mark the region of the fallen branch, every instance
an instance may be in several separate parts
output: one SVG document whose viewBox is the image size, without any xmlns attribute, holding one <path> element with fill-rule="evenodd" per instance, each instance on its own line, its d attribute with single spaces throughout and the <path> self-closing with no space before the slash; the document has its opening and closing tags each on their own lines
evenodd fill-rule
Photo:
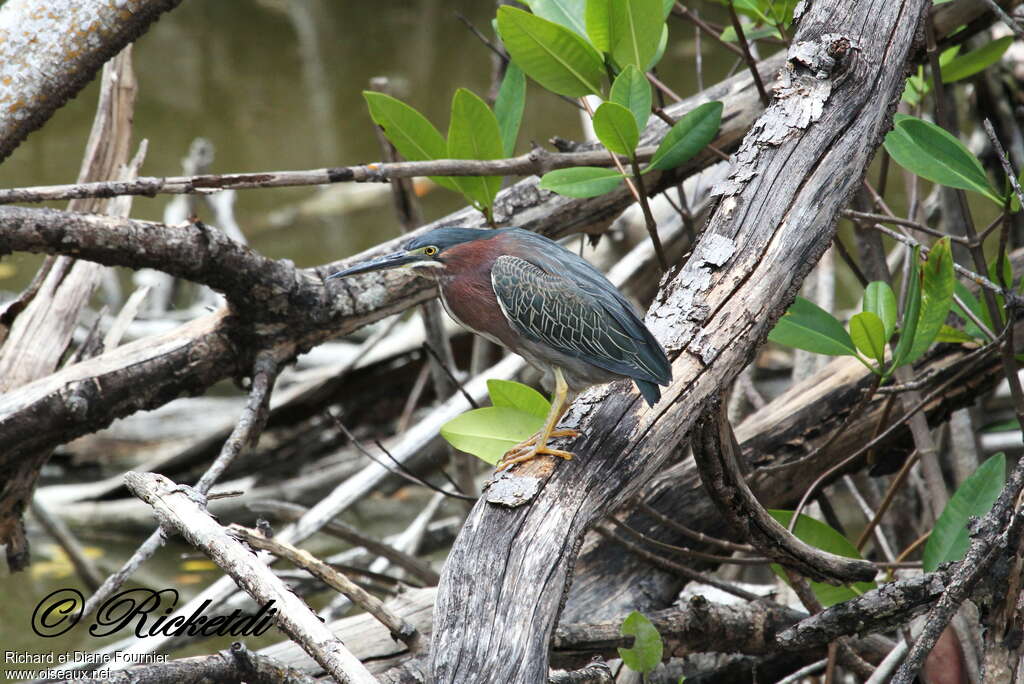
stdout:
<svg viewBox="0 0 1024 684">
<path fill-rule="evenodd" d="M 693 441 L 694 456 L 701 479 L 722 516 L 737 530 L 741 531 L 741 536 L 768 557 L 791 568 L 812 579 L 834 583 L 841 583 L 872 580 L 878 572 L 873 564 L 866 561 L 838 556 L 815 548 L 799 540 L 769 514 L 753 495 L 739 467 L 737 456 L 738 447 L 722 406 L 713 403 L 698 424 Z"/>
<path fill-rule="evenodd" d="M 266 565 L 233 537 L 195 502 L 190 488 L 177 486 L 161 475 L 129 472 L 125 476 L 126 484 L 132 492 L 153 506 L 162 523 L 176 529 L 192 544 L 204 552 L 262 605 L 272 601 L 278 607 L 274 617 L 279 627 L 306 650 L 323 668 L 340 682 L 373 684 L 377 681 L 301 600 L 290 591 Z"/>
</svg>

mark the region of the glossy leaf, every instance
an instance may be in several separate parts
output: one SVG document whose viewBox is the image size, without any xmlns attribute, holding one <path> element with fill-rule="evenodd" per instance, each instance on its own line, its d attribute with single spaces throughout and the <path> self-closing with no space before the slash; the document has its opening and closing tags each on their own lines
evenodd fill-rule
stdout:
<svg viewBox="0 0 1024 684">
<path fill-rule="evenodd" d="M 451 118 L 447 144 L 448 156 L 453 159 L 491 160 L 503 157 L 502 137 L 496 117 L 484 101 L 469 90 L 460 87 L 453 98 Z M 468 176 L 454 178 L 461 192 L 482 207 L 490 207 L 501 186 L 501 176 L 491 176 L 477 177 Z"/>
<path fill-rule="evenodd" d="M 571 30 L 555 23 L 510 6 L 503 6 L 498 9 L 497 20 L 499 31 L 506 48 L 513 59 L 528 76 L 550 91 L 570 97 L 600 93 L 600 84 L 604 75 L 604 63 L 597 51 L 583 38 Z"/>
<path fill-rule="evenodd" d="M 611 56 L 621 68 L 631 64 L 640 69 L 647 69 L 657 52 L 665 21 L 662 12 L 662 0 L 615 0 L 611 5 Z"/>
<path fill-rule="evenodd" d="M 897 300 L 894 291 L 885 281 L 873 281 L 866 287 L 863 299 L 863 310 L 872 312 L 880 318 L 884 327 L 884 335 L 887 342 L 895 331 L 898 314 Z"/>
<path fill-rule="evenodd" d="M 798 296 L 791 307 L 782 317 L 768 336 L 770 341 L 816 353 L 835 356 L 856 355 L 855 347 L 850 336 L 839 321 L 829 313 L 808 300 Z"/>
<path fill-rule="evenodd" d="M 1014 36 L 1006 36 L 999 39 L 990 41 L 980 48 L 959 56 L 952 58 L 948 63 L 941 66 L 940 71 L 944 82 L 949 83 L 961 80 L 982 71 L 999 60 L 1013 41 Z"/>
<path fill-rule="evenodd" d="M 720 126 L 723 106 L 721 102 L 715 101 L 702 104 L 690 111 L 676 122 L 663 139 L 656 151 L 647 170 L 667 170 L 677 167 L 692 158 L 714 139 Z"/>
<path fill-rule="evenodd" d="M 613 190 L 622 182 L 624 176 L 614 169 L 594 167 L 575 167 L 552 171 L 544 175 L 539 183 L 539 187 L 565 196 L 579 198 L 586 198 L 604 194 Z"/>
<path fill-rule="evenodd" d="M 623 622 L 620 631 L 623 636 L 634 636 L 634 643 L 632 648 L 617 648 L 619 655 L 625 665 L 632 670 L 642 673 L 647 673 L 656 668 L 661 661 L 663 653 L 663 643 L 659 632 L 650 620 L 640 612 L 634 610 Z"/>
<path fill-rule="evenodd" d="M 924 572 L 934 572 L 941 563 L 960 560 L 967 551 L 970 541 L 967 525 L 970 518 L 983 516 L 989 511 L 1001 492 L 1005 481 L 1005 455 L 1001 451 L 988 459 L 957 489 L 938 518 L 925 546 L 922 559 Z"/>
<path fill-rule="evenodd" d="M 622 105 L 612 102 L 603 102 L 594 113 L 593 120 L 594 131 L 600 141 L 611 151 L 617 154 L 633 158 L 639 137 L 639 133 L 633 113 Z"/>
<path fill-rule="evenodd" d="M 526 92 L 526 77 L 515 62 L 509 61 L 494 106 L 494 112 L 497 119 L 501 135 L 503 150 L 503 156 L 510 157 L 514 155 L 516 143 L 524 109 Z"/>
<path fill-rule="evenodd" d="M 443 136 L 426 118 L 415 109 L 391 96 L 373 91 L 364 91 L 363 95 L 368 105 L 371 117 L 375 123 L 383 129 L 386 136 L 404 158 L 410 161 L 425 161 L 445 158 L 447 154 L 447 145 Z M 456 184 L 451 177 L 430 177 L 433 181 L 450 190 L 459 191 Z"/>
<path fill-rule="evenodd" d="M 587 36 L 594 47 L 601 52 L 610 54 L 613 38 L 611 24 L 611 7 L 613 0 L 587 0 L 585 11 L 585 23 Z"/>
<path fill-rule="evenodd" d="M 878 315 L 870 311 L 864 311 L 853 316 L 850 321 L 850 336 L 857 349 L 867 357 L 875 360 L 880 364 L 884 363 L 886 337 L 884 324 Z"/>
<path fill-rule="evenodd" d="M 444 424 L 440 430 L 442 437 L 458 450 L 474 455 L 492 465 L 496 464 L 511 447 L 535 434 L 544 425 L 544 418 L 516 409 L 504 406 L 494 406 L 471 410 L 462 414 Z"/>
<path fill-rule="evenodd" d="M 546 418 L 550 409 L 550 403 L 543 395 L 533 388 L 518 382 L 496 379 L 488 379 L 487 384 L 488 392 L 493 405 L 513 408 L 542 418 Z"/>
<path fill-rule="evenodd" d="M 914 340 L 904 363 L 912 363 L 922 356 L 934 341 L 940 329 L 945 322 L 951 308 L 955 282 L 955 278 L 950 241 L 948 237 L 939 240 L 934 244 L 922 269 L 922 291 L 920 315 Z"/>
<path fill-rule="evenodd" d="M 937 184 L 977 192 L 1001 206 L 1002 200 L 998 192 L 993 189 L 986 174 L 979 161 L 959 140 L 940 127 L 925 121 L 907 116 L 897 116 L 895 128 L 885 137 L 885 147 L 894 161 L 913 173 Z"/>
<path fill-rule="evenodd" d="M 561 25 L 572 30 L 582 37 L 586 37 L 585 14 L 586 0 L 530 0 L 526 3 L 535 15 Z"/>
<path fill-rule="evenodd" d="M 899 340 L 893 352 L 892 369 L 902 365 L 912 349 L 920 313 L 921 301 L 921 290 L 919 248 L 915 247 L 912 251 L 910 273 L 910 281 L 906 289 L 903 305 L 903 326 L 901 330 Z"/>
<path fill-rule="evenodd" d="M 660 44 L 665 20 L 663 0 L 588 0 L 585 15 L 587 34 L 591 42 L 598 50 L 610 54 L 620 67 L 632 65 L 643 71 L 651 66 Z"/>
<path fill-rule="evenodd" d="M 609 101 L 627 108 L 633 114 L 638 130 L 642 131 L 645 127 L 651 113 L 652 94 L 650 84 L 640 70 L 633 65 L 629 65 L 621 71 L 614 81 L 610 92 Z"/>
<path fill-rule="evenodd" d="M 793 531 L 795 536 L 802 541 L 814 547 L 839 556 L 858 559 L 862 558 L 855 546 L 840 533 L 825 523 L 801 514 Z M 851 586 L 837 586 L 811 581 L 810 585 L 815 595 L 825 608 L 855 597 L 876 587 L 875 582 L 859 582 Z M 794 512 L 785 510 L 768 510 L 769 514 L 782 525 L 787 528 Z M 772 571 L 783 580 L 787 581 L 786 575 L 778 564 L 771 564 Z"/>
</svg>

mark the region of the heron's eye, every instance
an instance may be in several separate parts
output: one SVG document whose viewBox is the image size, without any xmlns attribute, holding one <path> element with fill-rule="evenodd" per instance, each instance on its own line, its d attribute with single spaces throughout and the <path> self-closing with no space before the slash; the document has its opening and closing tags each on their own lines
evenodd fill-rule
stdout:
<svg viewBox="0 0 1024 684">
<path fill-rule="evenodd" d="M 435 256 L 438 252 L 438 248 L 434 246 L 428 246 L 424 248 L 423 253 L 427 256 L 431 257 Z"/>
</svg>

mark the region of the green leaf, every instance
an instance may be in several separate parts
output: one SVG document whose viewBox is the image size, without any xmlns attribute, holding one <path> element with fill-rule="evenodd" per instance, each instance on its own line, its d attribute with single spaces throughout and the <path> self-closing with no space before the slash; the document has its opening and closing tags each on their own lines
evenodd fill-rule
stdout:
<svg viewBox="0 0 1024 684">
<path fill-rule="evenodd" d="M 648 618 L 638 611 L 634 611 L 623 621 L 620 632 L 623 636 L 634 636 L 634 644 L 632 648 L 617 648 L 619 655 L 625 665 L 632 670 L 641 673 L 646 673 L 654 670 L 661 661 L 663 653 L 663 646 L 662 639 L 658 631 Z"/>
<path fill-rule="evenodd" d="M 536 433 L 544 425 L 544 418 L 516 409 L 504 406 L 494 406 L 471 410 L 462 414 L 444 424 L 440 431 L 442 437 L 457 449 L 476 456 L 490 464 L 495 465 L 509 449 Z"/>
<path fill-rule="evenodd" d="M 666 17 L 662 0 L 588 0 L 585 15 L 587 34 L 595 48 L 602 52 L 609 53 L 619 66 L 633 65 L 642 70 L 649 68 L 657 54 Z"/>
<path fill-rule="evenodd" d="M 507 65 L 506 72 L 499 90 L 494 106 L 494 112 L 498 122 L 503 146 L 503 156 L 510 157 L 514 155 L 516 143 L 524 109 L 526 90 L 526 79 L 522 71 L 515 62 L 510 61 Z"/>
<path fill-rule="evenodd" d="M 425 161 L 445 158 L 447 154 L 447 145 L 442 135 L 425 117 L 412 107 L 388 95 L 373 91 L 363 91 L 372 120 L 384 130 L 385 135 L 405 159 L 411 161 Z M 433 181 L 450 190 L 458 191 L 458 187 L 451 177 L 430 177 Z"/>
<path fill-rule="evenodd" d="M 604 194 L 613 190 L 621 183 L 623 176 L 617 171 L 613 169 L 594 167 L 576 167 L 552 171 L 544 175 L 539 183 L 539 187 L 565 196 L 577 198 L 586 198 Z"/>
<path fill-rule="evenodd" d="M 831 356 L 856 355 L 855 347 L 850 336 L 839 321 L 829 313 L 808 300 L 798 296 L 791 307 L 782 317 L 768 336 L 768 340 L 784 345 Z"/>
<path fill-rule="evenodd" d="M 662 11 L 662 0 L 615 0 L 611 5 L 610 23 L 611 37 L 611 55 L 618 65 L 624 67 L 631 64 L 640 69 L 647 69 L 657 52 L 665 21 Z"/>
<path fill-rule="evenodd" d="M 692 158 L 714 139 L 720 125 L 723 106 L 721 102 L 713 101 L 698 106 L 679 119 L 668 132 L 660 144 L 647 170 L 667 170 L 677 167 Z"/>
<path fill-rule="evenodd" d="M 952 343 L 956 344 L 967 343 L 974 343 L 976 339 L 963 330 L 944 324 L 940 329 L 935 339 L 936 343 Z"/>
<path fill-rule="evenodd" d="M 863 311 L 869 311 L 877 315 L 881 320 L 884 326 L 884 335 L 887 342 L 895 331 L 898 313 L 897 301 L 895 293 L 885 281 L 875 281 L 868 284 L 863 297 Z"/>
<path fill-rule="evenodd" d="M 956 491 L 937 520 L 925 546 L 922 559 L 924 572 L 934 572 L 941 563 L 961 560 L 968 549 L 970 541 L 967 526 L 970 516 L 980 517 L 988 513 L 1003 488 L 1005 479 L 1005 455 L 1001 451 L 985 461 Z"/>
<path fill-rule="evenodd" d="M 886 137 L 884 145 L 893 160 L 916 175 L 938 184 L 980 193 L 1002 207 L 1002 198 L 992 187 L 987 176 L 978 159 L 956 138 L 940 127 L 925 121 L 907 116 L 896 117 L 896 126 Z"/>
<path fill-rule="evenodd" d="M 632 158 L 635 154 L 635 150 L 639 137 L 636 121 L 632 112 L 622 105 L 612 102 L 603 102 L 594 113 L 593 120 L 594 131 L 600 141 L 612 152 Z"/>
<path fill-rule="evenodd" d="M 910 280 L 906 289 L 903 306 L 903 324 L 899 340 L 893 353 L 892 362 L 893 369 L 902 365 L 912 348 L 917 329 L 921 303 L 921 289 L 919 248 L 915 247 L 912 251 L 909 276 Z"/>
<path fill-rule="evenodd" d="M 885 344 L 887 340 L 884 324 L 879 316 L 870 311 L 864 311 L 853 316 L 850 321 L 850 335 L 857 349 L 861 351 L 864 355 L 875 360 L 880 364 L 884 364 Z"/>
<path fill-rule="evenodd" d="M 610 101 L 625 107 L 632 112 L 638 129 L 642 131 L 645 127 L 651 113 L 652 94 L 650 85 L 642 72 L 633 65 L 628 65 L 618 75 L 612 85 L 609 98 Z"/>
<path fill-rule="evenodd" d="M 499 31 L 506 48 L 513 59 L 528 76 L 550 91 L 570 97 L 600 93 L 600 84 L 604 75 L 604 65 L 600 54 L 585 40 L 573 31 L 555 23 L 510 6 L 503 6 L 498 9 L 497 16 Z"/>
<path fill-rule="evenodd" d="M 586 37 L 586 28 L 584 18 L 586 0 L 530 0 L 524 3 L 528 5 L 533 13 L 538 16 L 563 26 L 572 30 L 582 37 Z"/>
<path fill-rule="evenodd" d="M 487 384 L 488 391 L 493 405 L 513 408 L 541 418 L 546 418 L 550 410 L 550 402 L 540 393 L 531 387 L 518 382 L 496 379 L 488 379 Z"/>
<path fill-rule="evenodd" d="M 611 51 L 612 38 L 611 25 L 611 4 L 613 0 L 586 0 L 585 17 L 586 34 L 593 46 L 602 53 L 607 53 Z"/>
<path fill-rule="evenodd" d="M 836 530 L 822 522 L 801 514 L 793 531 L 795 536 L 802 541 L 814 547 L 839 556 L 858 559 L 863 558 L 854 545 Z M 810 585 L 815 595 L 825 608 L 855 597 L 876 588 L 875 582 L 860 582 L 853 585 L 836 586 L 812 581 Z M 788 527 L 793 514 L 790 510 L 768 510 L 769 514 L 782 525 Z M 779 565 L 773 563 L 771 567 L 774 573 L 788 583 L 787 577 Z"/>
<path fill-rule="evenodd" d="M 912 363 L 922 356 L 932 344 L 946 320 L 952 304 L 955 281 L 950 239 L 946 237 L 940 239 L 934 244 L 922 269 L 923 280 L 920 315 L 914 340 L 904 363 Z"/>
<path fill-rule="evenodd" d="M 495 115 L 483 100 L 467 89 L 459 88 L 453 97 L 451 118 L 448 136 L 447 149 L 449 157 L 455 159 L 489 160 L 500 159 L 503 155 L 503 145 L 500 129 Z M 467 177 L 454 178 L 462 194 L 482 207 L 490 207 L 501 186 L 501 176 Z"/>
<path fill-rule="evenodd" d="M 981 71 L 998 61 L 1013 41 L 1014 36 L 1006 36 L 999 39 L 991 41 L 980 48 L 960 56 L 954 57 L 946 64 L 941 66 L 940 72 L 945 83 L 949 83 L 964 79 Z"/>
</svg>

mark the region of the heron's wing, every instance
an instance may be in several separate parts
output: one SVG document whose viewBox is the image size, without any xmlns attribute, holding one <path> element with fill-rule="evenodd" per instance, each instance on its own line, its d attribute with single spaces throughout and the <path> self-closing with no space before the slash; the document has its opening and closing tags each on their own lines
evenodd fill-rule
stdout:
<svg viewBox="0 0 1024 684">
<path fill-rule="evenodd" d="M 605 308 L 610 304 L 602 301 L 568 277 L 547 272 L 530 262 L 514 256 L 503 255 L 496 259 L 491 274 L 492 285 L 502 310 L 513 329 L 533 341 L 548 345 L 565 354 L 619 374 L 663 384 L 667 382 L 656 362 L 657 357 L 665 357 L 660 347 L 649 350 L 650 343 L 632 336 L 617 319 L 624 315 L 635 316 L 630 312 L 616 311 L 614 316 Z"/>
</svg>

